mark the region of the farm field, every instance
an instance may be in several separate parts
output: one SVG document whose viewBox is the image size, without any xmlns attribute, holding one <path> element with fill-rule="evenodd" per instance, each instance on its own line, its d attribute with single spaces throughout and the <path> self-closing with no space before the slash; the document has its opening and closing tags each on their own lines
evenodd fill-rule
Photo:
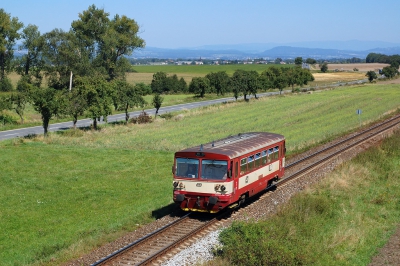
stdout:
<svg viewBox="0 0 400 266">
<path fill-rule="evenodd" d="M 386 66 L 389 66 L 389 64 L 377 63 L 361 63 L 341 64 L 330 64 L 329 62 L 328 66 L 328 70 L 333 70 L 337 69 L 340 71 L 353 71 L 354 68 L 356 68 L 361 72 L 375 71 L 378 72 L 378 69 L 381 69 Z"/>
<path fill-rule="evenodd" d="M 153 124 L 121 126 L 106 125 L 99 131 L 68 131 L 50 134 L 48 138 L 16 139 L 0 142 L 1 181 L 0 200 L 4 202 L 0 218 L 0 226 L 3 233 L 0 237 L 0 255 L 4 265 L 54 265 L 78 256 L 121 235 L 155 219 L 154 213 L 172 204 L 171 169 L 173 153 L 177 150 L 242 132 L 255 131 L 269 131 L 285 135 L 289 155 L 326 141 L 360 127 L 359 117 L 355 114 L 356 109 L 363 109 L 361 120 L 363 125 L 382 118 L 391 113 L 398 112 L 400 107 L 399 96 L 400 84 L 379 85 L 379 83 L 333 89 L 306 94 L 295 94 L 221 105 L 186 111 L 182 114 L 169 120 L 157 119 Z"/>
</svg>

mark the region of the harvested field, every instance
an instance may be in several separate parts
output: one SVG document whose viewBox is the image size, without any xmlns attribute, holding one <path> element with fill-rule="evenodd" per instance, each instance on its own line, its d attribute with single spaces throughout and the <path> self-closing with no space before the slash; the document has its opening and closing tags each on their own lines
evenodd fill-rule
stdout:
<svg viewBox="0 0 400 266">
<path fill-rule="evenodd" d="M 339 81 L 344 82 L 352 81 L 356 80 L 365 79 L 366 77 L 364 72 L 357 72 L 351 71 L 353 72 L 339 72 L 319 73 L 313 73 L 315 80 L 314 82 L 318 84 L 323 83 L 335 83 Z"/>
<path fill-rule="evenodd" d="M 328 64 L 328 70 L 332 71 L 333 70 L 337 69 L 340 71 L 353 71 L 354 68 L 356 68 L 361 72 L 374 71 L 378 71 L 378 69 L 382 69 L 383 67 L 388 66 L 388 64 L 378 63 L 355 63 L 353 64 Z"/>
</svg>

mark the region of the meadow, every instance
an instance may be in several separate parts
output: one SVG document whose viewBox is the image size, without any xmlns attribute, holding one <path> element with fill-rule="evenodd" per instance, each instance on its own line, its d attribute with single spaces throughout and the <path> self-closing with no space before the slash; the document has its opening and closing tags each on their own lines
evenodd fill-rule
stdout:
<svg viewBox="0 0 400 266">
<path fill-rule="evenodd" d="M 3 203 L 0 215 L 0 254 L 3 265 L 54 265 L 78 256 L 121 235 L 155 219 L 163 208 L 167 210 L 172 206 L 172 181 L 171 168 L 174 152 L 180 149 L 239 133 L 253 131 L 268 131 L 286 135 L 288 156 L 361 127 L 356 109 L 362 109 L 361 123 L 365 125 L 399 111 L 399 85 L 369 84 L 314 92 L 309 94 L 294 94 L 212 106 L 176 114 L 169 120 L 158 118 L 151 124 L 105 125 L 98 131 L 70 130 L 51 134 L 46 138 L 41 137 L 14 139 L 0 142 L 0 156 L 1 174 L 0 199 Z"/>
</svg>

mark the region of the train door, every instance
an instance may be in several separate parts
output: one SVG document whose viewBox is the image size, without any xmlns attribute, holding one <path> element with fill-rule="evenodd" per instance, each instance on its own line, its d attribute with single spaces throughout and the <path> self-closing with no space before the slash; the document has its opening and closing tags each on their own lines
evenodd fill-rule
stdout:
<svg viewBox="0 0 400 266">
<path fill-rule="evenodd" d="M 239 164 L 238 160 L 235 160 L 233 166 L 234 169 L 233 174 L 234 190 L 234 194 L 235 194 L 234 198 L 237 199 L 238 199 L 238 192 L 237 194 L 238 188 L 239 178 Z"/>
</svg>

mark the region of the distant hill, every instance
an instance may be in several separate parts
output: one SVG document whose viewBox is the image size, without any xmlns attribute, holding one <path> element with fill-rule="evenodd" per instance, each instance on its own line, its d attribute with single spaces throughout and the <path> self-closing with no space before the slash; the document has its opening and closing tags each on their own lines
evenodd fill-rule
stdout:
<svg viewBox="0 0 400 266">
<path fill-rule="evenodd" d="M 269 58 L 274 59 L 278 57 L 285 59 L 298 57 L 319 59 L 342 58 L 350 58 L 355 57 L 360 58 L 364 58 L 370 53 L 380 53 L 388 55 L 400 54 L 400 44 L 384 42 L 377 42 L 349 41 L 343 42 L 333 41 L 331 42 L 310 42 L 294 43 L 283 45 L 277 43 L 259 44 L 260 43 L 250 44 L 222 45 L 208 45 L 199 47 L 171 49 L 164 48 L 148 47 L 135 51 L 132 57 L 139 58 L 145 58 L 194 59 L 198 58 L 209 59 L 227 59 L 232 60 L 236 59 L 257 58 Z"/>
</svg>

